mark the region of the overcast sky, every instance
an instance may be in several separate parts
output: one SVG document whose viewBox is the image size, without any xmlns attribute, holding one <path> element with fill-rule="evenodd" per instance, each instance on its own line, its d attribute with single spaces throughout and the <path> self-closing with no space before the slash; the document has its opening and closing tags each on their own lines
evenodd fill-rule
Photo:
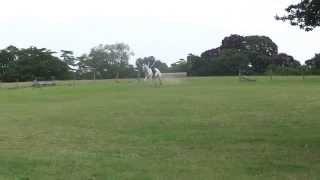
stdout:
<svg viewBox="0 0 320 180">
<path fill-rule="evenodd" d="M 232 34 L 247 35 L 267 35 L 279 46 L 279 52 L 286 52 L 302 62 L 320 52 L 319 44 L 320 40 L 320 33 L 318 29 L 312 32 L 306 32 L 273 19 L 276 14 L 282 14 L 285 7 L 300 0 L 30 0 L 26 1 L 20 0 L 1 1 L 0 22 L 0 49 L 12 44 L 22 49 L 32 45 L 58 51 L 62 49 L 75 51 L 76 55 L 88 53 L 91 48 L 99 44 L 107 44 L 122 42 L 129 44 L 136 55 L 129 61 L 133 63 L 137 57 L 153 56 L 169 64 L 186 57 L 187 53 L 200 54 L 206 50 L 220 46 L 223 38 Z"/>
</svg>

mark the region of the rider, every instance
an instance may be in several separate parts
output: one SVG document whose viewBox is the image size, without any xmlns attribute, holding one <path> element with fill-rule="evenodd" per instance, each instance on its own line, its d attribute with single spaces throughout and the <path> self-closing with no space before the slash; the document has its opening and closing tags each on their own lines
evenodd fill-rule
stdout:
<svg viewBox="0 0 320 180">
<path fill-rule="evenodd" d="M 152 72 L 153 74 L 153 78 L 155 75 L 156 71 L 154 65 L 153 67 L 151 67 Z"/>
</svg>

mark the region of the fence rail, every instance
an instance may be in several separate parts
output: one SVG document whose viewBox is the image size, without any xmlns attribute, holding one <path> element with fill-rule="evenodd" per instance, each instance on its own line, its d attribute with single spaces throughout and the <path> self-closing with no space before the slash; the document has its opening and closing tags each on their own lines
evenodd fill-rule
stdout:
<svg viewBox="0 0 320 180">
<path fill-rule="evenodd" d="M 103 79 L 101 80 L 66 80 L 60 81 L 58 80 L 53 82 L 58 86 L 66 86 L 83 85 L 87 84 L 104 83 L 110 83 L 115 82 L 120 83 L 125 82 L 123 83 L 139 81 L 139 79 Z M 268 76 L 250 76 L 247 78 L 251 78 L 257 81 L 287 81 L 296 80 L 294 81 L 303 80 L 313 80 L 318 79 L 320 83 L 320 76 L 273 76 L 272 79 Z M 12 89 L 27 88 L 32 87 L 32 86 L 34 82 L 16 82 L 8 83 L 0 82 L 0 89 Z M 186 73 L 163 73 L 163 76 L 164 80 L 175 80 L 184 79 L 188 76 L 187 75 Z M 216 78 L 221 78 L 225 76 L 210 76 L 208 77 L 188 77 L 188 79 L 197 79 Z M 236 80 L 238 79 L 238 76 L 227 76 Z"/>
</svg>

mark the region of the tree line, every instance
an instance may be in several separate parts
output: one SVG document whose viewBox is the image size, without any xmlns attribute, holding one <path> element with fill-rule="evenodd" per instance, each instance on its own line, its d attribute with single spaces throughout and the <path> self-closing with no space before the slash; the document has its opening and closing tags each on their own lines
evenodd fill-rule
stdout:
<svg viewBox="0 0 320 180">
<path fill-rule="evenodd" d="M 64 62 L 58 57 L 54 56 L 55 52 L 47 49 L 43 48 L 30 47 L 25 49 L 19 49 L 13 46 L 6 47 L 8 48 L 0 50 L 0 74 L 1 80 L 6 82 L 21 81 L 29 81 L 33 80 L 38 77 L 45 79 L 50 79 L 54 78 L 61 79 L 68 79 L 70 75 L 68 65 Z"/>
<path fill-rule="evenodd" d="M 294 57 L 287 54 L 278 52 L 278 47 L 269 37 L 263 36 L 241 36 L 236 34 L 223 38 L 221 46 L 205 51 L 199 56 L 193 54 L 189 54 L 186 60 L 181 59 L 169 66 L 165 63 L 152 56 L 140 58 L 136 60 L 135 66 L 129 63 L 129 60 L 134 54 L 129 45 L 122 43 L 99 45 L 91 49 L 89 53 L 76 57 L 72 51 L 62 50 L 58 53 L 45 48 L 30 47 L 20 49 L 14 46 L 8 46 L 7 48 L 0 50 L 0 77 L 3 82 L 28 81 L 39 80 L 50 80 L 55 79 L 59 80 L 78 79 L 101 79 L 124 78 L 136 78 L 143 77 L 142 64 L 147 64 L 158 68 L 162 72 L 187 72 L 188 76 L 234 75 L 241 73 L 257 75 L 264 75 L 271 72 L 280 75 L 299 75 L 303 73 L 305 75 L 311 74 L 316 75 L 320 75 L 320 54 L 316 54 L 313 58 L 306 60 L 304 65 L 300 64 Z"/>
<path fill-rule="evenodd" d="M 309 74 L 320 75 L 320 57 L 317 53 L 313 58 L 306 60 L 304 66 L 292 56 L 285 53 L 278 53 L 278 47 L 269 37 L 263 36 L 248 36 L 244 37 L 239 35 L 231 35 L 223 39 L 221 46 L 205 51 L 199 56 L 190 53 L 185 61 L 180 61 L 179 65 L 184 67 L 189 76 L 199 76 L 222 75 L 236 75 L 240 73 L 238 72 L 255 75 L 263 75 L 271 73 L 271 72 L 278 75 L 294 75 Z"/>
<path fill-rule="evenodd" d="M 22 48 L 20 49 L 14 46 L 9 46 L 6 48 L 0 50 L 0 79 L 4 82 L 8 82 L 42 80 L 47 80 L 90 79 L 100 79 L 123 78 L 136 78 L 143 75 L 141 67 L 143 63 L 149 64 L 159 68 L 163 72 L 169 72 L 170 68 L 164 63 L 152 56 L 137 59 L 136 67 L 128 62 L 129 60 L 134 54 L 128 45 L 123 43 L 117 43 L 101 45 L 92 48 L 89 53 L 76 57 L 72 51 L 64 50 L 57 52 L 44 48 L 39 48 L 32 46 L 28 48 Z"/>
</svg>

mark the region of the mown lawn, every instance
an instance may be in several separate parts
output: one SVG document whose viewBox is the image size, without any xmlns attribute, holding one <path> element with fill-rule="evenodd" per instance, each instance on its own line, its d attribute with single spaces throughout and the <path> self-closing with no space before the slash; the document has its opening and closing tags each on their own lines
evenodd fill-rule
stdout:
<svg viewBox="0 0 320 180">
<path fill-rule="evenodd" d="M 278 77 L 271 81 L 266 77 L 259 77 L 256 82 L 239 82 L 236 77 L 218 77 L 214 78 L 197 78 L 166 81 L 163 87 L 155 88 L 148 84 L 124 81 L 120 83 L 102 82 L 73 86 L 60 86 L 47 88 L 0 89 L 0 179 L 19 180 L 99 180 L 129 179 L 134 180 L 168 180 L 172 179 L 185 180 L 232 179 L 242 180 L 259 179 L 265 180 L 276 179 L 320 179 L 320 77 L 307 78 L 304 82 L 300 77 Z"/>
</svg>

